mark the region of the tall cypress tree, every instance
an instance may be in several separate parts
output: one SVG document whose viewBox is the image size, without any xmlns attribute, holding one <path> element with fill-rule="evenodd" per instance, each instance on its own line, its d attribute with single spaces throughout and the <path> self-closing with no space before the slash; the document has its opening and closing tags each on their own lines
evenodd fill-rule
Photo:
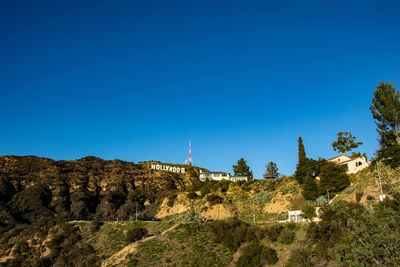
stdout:
<svg viewBox="0 0 400 267">
<path fill-rule="evenodd" d="M 299 137 L 298 142 L 298 154 L 299 158 L 295 174 L 295 177 L 299 184 L 303 184 L 305 177 L 309 175 L 308 160 L 306 156 L 306 155 L 303 143 L 301 137 Z"/>
<path fill-rule="evenodd" d="M 307 160 L 307 159 L 304 147 L 302 140 L 302 139 L 300 136 L 298 139 L 298 152 L 299 162 L 298 160 L 299 165 L 304 164 Z"/>
</svg>

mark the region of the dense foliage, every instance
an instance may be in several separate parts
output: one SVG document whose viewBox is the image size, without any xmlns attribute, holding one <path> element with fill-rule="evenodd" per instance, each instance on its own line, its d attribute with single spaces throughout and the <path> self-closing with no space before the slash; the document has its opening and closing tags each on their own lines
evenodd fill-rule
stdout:
<svg viewBox="0 0 400 267">
<path fill-rule="evenodd" d="M 266 179 L 275 179 L 277 178 L 279 174 L 278 173 L 278 168 L 275 162 L 270 161 L 266 166 L 266 171 L 263 176 Z"/>
<path fill-rule="evenodd" d="M 319 224 L 311 223 L 308 228 L 307 233 L 307 243 L 303 245 L 309 248 L 301 252 L 293 251 L 289 263 L 300 262 L 304 263 L 297 266 L 308 266 L 330 262 L 335 262 L 336 265 L 343 266 L 367 266 L 371 265 L 388 266 L 398 266 L 400 263 L 400 230 L 398 226 L 400 223 L 400 197 L 396 195 L 393 200 L 386 199 L 384 203 L 372 204 L 372 209 L 368 209 L 357 203 L 338 202 L 330 206 L 325 207 L 321 216 L 322 221 Z"/>
<path fill-rule="evenodd" d="M 134 242 L 140 240 L 148 235 L 148 232 L 146 228 L 138 227 L 136 228 L 134 228 L 127 231 L 126 236 L 126 240 L 129 242 Z"/>
<path fill-rule="evenodd" d="M 338 136 L 337 141 L 334 141 L 332 144 L 334 151 L 339 151 L 347 156 L 347 152 L 348 152 L 357 147 L 363 144 L 362 142 L 358 142 L 354 141 L 357 139 L 349 132 L 340 132 L 336 135 Z"/>
<path fill-rule="evenodd" d="M 262 246 L 259 242 L 254 241 L 249 245 L 244 248 L 241 255 L 237 261 L 236 266 L 245 267 L 262 266 L 275 264 L 278 260 L 277 254 L 275 250 L 269 247 Z"/>
<path fill-rule="evenodd" d="M 387 162 L 394 168 L 400 166 L 400 104 L 399 91 L 395 88 L 393 84 L 380 82 L 375 91 L 374 92 L 374 97 L 372 100 L 372 104 L 370 107 L 373 117 L 377 126 L 377 130 L 380 136 L 380 148 L 378 151 L 378 159 L 387 159 Z"/>
<path fill-rule="evenodd" d="M 249 180 L 253 180 L 253 174 L 250 168 L 247 164 L 247 161 L 243 158 L 242 158 L 237 161 L 237 165 L 233 165 L 233 171 L 235 176 L 247 176 Z"/>
</svg>

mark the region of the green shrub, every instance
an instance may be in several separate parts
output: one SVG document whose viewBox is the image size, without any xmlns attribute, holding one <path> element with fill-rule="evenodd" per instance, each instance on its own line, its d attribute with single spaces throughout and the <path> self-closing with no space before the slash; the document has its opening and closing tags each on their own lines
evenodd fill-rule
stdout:
<svg viewBox="0 0 400 267">
<path fill-rule="evenodd" d="M 280 234 L 278 239 L 280 243 L 286 244 L 290 244 L 294 241 L 295 237 L 295 232 L 293 231 L 288 230 L 284 229 Z"/>
<path fill-rule="evenodd" d="M 174 200 L 168 200 L 167 202 L 167 206 L 170 207 L 172 207 L 174 204 Z"/>
<path fill-rule="evenodd" d="M 310 250 L 302 249 L 296 249 L 292 251 L 289 259 L 287 263 L 286 264 L 287 267 L 304 267 L 313 266 L 312 262 L 311 261 L 311 252 Z"/>
<path fill-rule="evenodd" d="M 292 222 L 286 224 L 286 228 L 290 230 L 295 230 L 297 228 L 297 224 Z"/>
<path fill-rule="evenodd" d="M 316 213 L 315 208 L 312 204 L 308 203 L 305 203 L 301 209 L 303 217 L 311 220 L 312 218 L 316 217 Z"/>
<path fill-rule="evenodd" d="M 219 204 L 222 203 L 222 199 L 223 200 L 220 196 L 213 194 L 211 194 L 207 196 L 206 199 L 210 204 L 211 205 Z"/>
<path fill-rule="evenodd" d="M 270 241 L 274 242 L 277 241 L 278 238 L 283 227 L 280 225 L 275 225 L 268 227 L 266 230 L 266 235 Z"/>
<path fill-rule="evenodd" d="M 232 251 L 236 251 L 243 242 L 256 240 L 264 238 L 265 233 L 262 229 L 255 226 L 251 226 L 235 218 L 230 220 L 222 221 L 214 221 L 208 224 L 209 230 L 212 234 L 212 238 L 215 243 L 221 243 Z"/>
<path fill-rule="evenodd" d="M 168 198 L 169 200 L 173 200 L 177 198 L 177 193 L 173 193 L 169 195 Z"/>
<path fill-rule="evenodd" d="M 173 193 L 169 195 L 168 198 L 167 206 L 170 207 L 172 207 L 174 204 L 176 197 L 177 199 L 177 194 L 175 193 Z"/>
<path fill-rule="evenodd" d="M 221 192 L 223 193 L 228 191 L 229 187 L 231 182 L 227 180 L 222 180 L 218 183 L 220 184 Z"/>
<path fill-rule="evenodd" d="M 344 193 L 348 194 L 352 194 L 350 193 L 354 192 L 354 187 L 349 187 L 345 189 L 344 192 Z"/>
<path fill-rule="evenodd" d="M 278 215 L 278 220 L 287 220 L 288 218 L 288 212 L 283 212 Z"/>
<path fill-rule="evenodd" d="M 284 195 L 288 193 L 295 193 L 297 189 L 297 186 L 295 185 L 284 185 L 279 188 L 279 191 Z"/>
<path fill-rule="evenodd" d="M 197 198 L 197 194 L 194 192 L 192 191 L 187 194 L 187 198 L 192 199 L 196 199 Z"/>
<path fill-rule="evenodd" d="M 95 219 L 96 220 L 93 220 L 90 224 L 90 232 L 95 232 L 100 229 L 100 228 L 103 224 L 104 223 L 100 221 Z"/>
<path fill-rule="evenodd" d="M 328 202 L 326 198 L 324 198 L 326 197 L 322 195 L 318 197 L 315 202 L 316 202 L 317 205 L 321 205 L 326 203 L 327 202 Z"/>
<path fill-rule="evenodd" d="M 275 264 L 278 260 L 277 254 L 275 250 L 271 248 L 262 246 L 259 242 L 254 242 L 242 249 L 242 253 L 238 260 L 236 264 L 237 266 L 246 267 L 260 266 L 269 265 Z"/>
<path fill-rule="evenodd" d="M 147 229 L 140 227 L 132 229 L 131 229 L 127 231 L 126 236 L 126 241 L 130 242 L 134 242 L 140 240 L 144 237 L 148 235 L 148 233 Z"/>
<path fill-rule="evenodd" d="M 357 192 L 356 195 L 356 201 L 357 203 L 360 202 L 361 199 L 363 195 L 363 192 Z"/>
<path fill-rule="evenodd" d="M 208 194 L 210 193 L 210 189 L 208 183 L 206 183 L 201 189 L 201 196 L 202 198 Z"/>
<path fill-rule="evenodd" d="M 251 199 L 247 201 L 251 204 L 263 204 L 269 202 L 276 194 L 276 192 L 274 191 L 264 191 L 262 192 L 256 193 L 252 199 Z"/>
</svg>

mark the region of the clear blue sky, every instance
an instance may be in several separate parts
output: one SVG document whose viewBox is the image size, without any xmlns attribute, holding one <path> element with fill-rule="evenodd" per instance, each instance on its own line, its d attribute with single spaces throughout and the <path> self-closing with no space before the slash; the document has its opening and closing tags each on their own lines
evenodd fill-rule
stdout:
<svg viewBox="0 0 400 267">
<path fill-rule="evenodd" d="M 329 158 L 337 155 L 330 146 L 339 131 L 349 131 L 365 144 L 358 149 L 372 157 L 377 147 L 377 135 L 369 107 L 378 81 L 390 81 L 400 90 L 400 1 L 229 1 L 3 1 L 0 5 L 0 107 L 1 111 L 0 138 L 0 155 L 31 155 L 70 160 L 92 155 L 106 159 L 118 159 L 137 162 L 151 160 L 181 163 L 187 158 L 188 141 L 191 136 L 194 164 L 216 171 L 232 171 L 232 164 L 244 156 L 257 178 L 262 177 L 267 161 L 276 161 L 281 172 L 288 175 L 294 172 L 297 161 L 297 138 L 302 135 L 308 156 Z"/>
</svg>

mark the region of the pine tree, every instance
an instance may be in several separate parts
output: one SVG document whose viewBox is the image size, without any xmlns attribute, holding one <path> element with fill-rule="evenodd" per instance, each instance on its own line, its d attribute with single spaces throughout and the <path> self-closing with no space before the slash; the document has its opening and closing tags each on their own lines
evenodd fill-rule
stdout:
<svg viewBox="0 0 400 267">
<path fill-rule="evenodd" d="M 394 84 L 380 82 L 375 91 L 374 92 L 374 97 L 372 100 L 372 104 L 370 107 L 373 117 L 377 126 L 377 130 L 380 136 L 380 148 L 378 152 L 378 158 L 382 159 L 386 158 L 388 163 L 393 167 L 400 166 L 400 106 L 399 91 L 395 89 Z"/>
<path fill-rule="evenodd" d="M 340 132 L 337 134 L 338 138 L 337 141 L 333 142 L 332 145 L 332 146 L 335 152 L 337 150 L 339 151 L 347 156 L 347 152 L 351 151 L 353 149 L 358 147 L 358 146 L 364 144 L 361 142 L 355 142 L 356 138 L 349 132 Z"/>
<path fill-rule="evenodd" d="M 266 171 L 264 175 L 262 176 L 266 179 L 273 178 L 271 179 L 276 179 L 278 176 L 278 169 L 277 164 L 271 161 L 266 166 Z"/>
<path fill-rule="evenodd" d="M 237 161 L 237 165 L 233 165 L 233 171 L 235 176 L 247 176 L 249 180 L 253 180 L 253 174 L 250 168 L 247 164 L 247 161 L 242 158 Z"/>
</svg>

